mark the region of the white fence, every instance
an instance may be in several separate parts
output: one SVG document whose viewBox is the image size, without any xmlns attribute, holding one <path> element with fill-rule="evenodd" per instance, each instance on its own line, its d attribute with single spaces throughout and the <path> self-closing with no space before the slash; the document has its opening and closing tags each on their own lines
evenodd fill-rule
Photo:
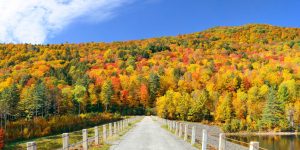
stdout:
<svg viewBox="0 0 300 150">
<path fill-rule="evenodd" d="M 112 137 L 118 135 L 118 134 L 129 126 L 129 123 L 131 123 L 135 121 L 141 117 L 134 117 L 132 118 L 126 119 L 111 123 L 102 125 L 101 128 L 103 128 L 102 133 L 102 135 L 99 131 L 99 127 L 101 126 L 95 126 L 94 129 L 94 136 L 92 137 L 88 137 L 88 131 L 87 129 L 83 129 L 82 132 L 82 141 L 74 143 L 70 143 L 69 137 L 69 133 L 63 133 L 62 136 L 62 140 L 63 146 L 58 150 L 64 150 L 75 149 L 81 147 L 82 147 L 83 150 L 87 150 L 89 149 L 89 145 L 93 143 L 95 145 L 99 145 L 100 143 L 101 142 L 106 143 L 109 137 Z M 27 142 L 27 150 L 37 150 L 37 146 L 36 142 L 32 141 L 34 142 Z M 112 127 L 113 124 L 113 129 Z"/>
<path fill-rule="evenodd" d="M 224 150 L 266 150 L 265 148 L 259 147 L 259 142 L 255 142 L 255 141 L 248 143 L 240 141 L 226 137 L 226 134 L 222 132 L 219 128 L 213 126 L 209 126 L 197 123 L 183 122 L 169 120 L 156 117 L 157 120 L 162 124 L 167 126 L 168 130 L 174 132 L 176 136 L 182 138 L 182 135 L 185 141 L 189 141 L 193 146 L 196 142 L 197 143 L 201 144 L 201 150 L 213 149 Z"/>
</svg>

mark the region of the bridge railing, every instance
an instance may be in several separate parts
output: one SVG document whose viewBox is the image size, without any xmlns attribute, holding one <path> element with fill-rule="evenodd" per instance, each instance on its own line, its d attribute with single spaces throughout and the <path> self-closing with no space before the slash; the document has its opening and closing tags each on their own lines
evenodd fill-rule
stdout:
<svg viewBox="0 0 300 150">
<path fill-rule="evenodd" d="M 191 143 L 191 145 L 195 145 L 197 143 L 201 145 L 201 150 L 211 149 L 226 150 L 266 150 L 265 148 L 259 147 L 259 143 L 254 141 L 248 143 L 241 141 L 236 140 L 228 137 L 226 137 L 226 133 L 223 133 L 218 127 L 214 126 L 210 126 L 197 123 L 185 122 L 175 121 L 156 117 L 156 121 L 157 120 L 162 124 L 167 126 L 168 130 L 172 131 L 177 136 L 184 139 L 186 141 Z"/>
<path fill-rule="evenodd" d="M 96 126 L 93 128 L 94 132 L 94 136 L 88 137 L 88 129 L 84 129 L 81 131 L 74 131 L 77 132 L 82 132 L 82 140 L 79 141 L 74 143 L 70 143 L 70 134 L 68 133 L 63 133 L 62 136 L 62 148 L 61 148 L 57 150 L 65 150 L 82 148 L 84 150 L 88 150 L 90 145 L 95 144 L 93 145 L 98 145 L 102 142 L 103 143 L 107 143 L 109 138 L 117 136 L 119 133 L 129 127 L 129 124 L 136 121 L 137 120 L 141 118 L 139 117 L 134 117 L 130 118 L 114 122 L 100 126 Z M 27 142 L 27 150 L 37 150 L 37 143 L 34 141 L 30 142 Z M 99 132 L 99 127 L 102 128 L 102 132 Z"/>
</svg>

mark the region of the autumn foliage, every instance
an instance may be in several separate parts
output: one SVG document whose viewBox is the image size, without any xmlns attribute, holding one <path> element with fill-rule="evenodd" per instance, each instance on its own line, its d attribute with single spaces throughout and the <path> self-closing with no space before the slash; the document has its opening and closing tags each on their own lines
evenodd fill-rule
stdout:
<svg viewBox="0 0 300 150">
<path fill-rule="evenodd" d="M 0 150 L 3 149 L 4 145 L 4 131 L 1 127 L 0 129 Z"/>
<path fill-rule="evenodd" d="M 102 43 L 57 44 L 43 45 L 19 44 L 0 44 L 0 113 L 7 113 L 12 115 L 15 120 L 32 120 L 37 117 L 44 118 L 53 117 L 57 115 L 83 114 L 93 112 L 117 112 L 123 115 L 140 114 L 156 114 L 171 119 L 212 122 L 224 126 L 225 130 L 230 131 L 247 130 L 251 131 L 264 130 L 293 130 L 299 128 L 300 118 L 300 28 L 286 28 L 267 25 L 246 25 L 234 27 L 218 27 L 195 33 L 168 37 L 154 38 L 122 42 Z M 275 114 L 276 118 L 267 119 L 263 116 L 275 116 L 268 109 L 275 108 L 284 116 Z M 279 122 L 274 124 L 272 120 Z"/>
</svg>

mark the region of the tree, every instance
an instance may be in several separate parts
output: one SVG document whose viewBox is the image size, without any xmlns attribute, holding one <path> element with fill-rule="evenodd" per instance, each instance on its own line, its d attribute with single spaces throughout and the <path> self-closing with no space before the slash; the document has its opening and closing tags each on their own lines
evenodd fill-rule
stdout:
<svg viewBox="0 0 300 150">
<path fill-rule="evenodd" d="M 140 96 L 141 102 L 144 108 L 148 107 L 149 105 L 149 101 L 148 103 L 149 97 L 149 95 L 147 86 L 144 84 L 142 84 L 140 88 Z"/>
<path fill-rule="evenodd" d="M 18 101 L 19 103 L 20 97 L 19 89 L 18 89 L 16 84 L 14 84 L 10 86 L 11 87 L 6 88 L 1 92 L 0 97 L 1 104 L 0 104 L 3 108 L 6 105 L 7 108 L 7 113 L 12 114 L 10 115 L 14 115 L 18 112 L 16 111 L 17 105 Z M 3 111 L 6 110 L 5 108 L 0 109 Z"/>
<path fill-rule="evenodd" d="M 25 117 L 29 119 L 33 119 L 32 118 L 35 114 L 35 112 L 36 108 L 35 103 L 32 97 L 33 88 L 34 88 L 32 85 L 31 87 L 23 88 L 20 95 L 20 100 L 18 104 L 18 108 L 19 114 L 21 117 Z"/>
<path fill-rule="evenodd" d="M 149 82 L 149 88 L 150 102 L 150 106 L 152 107 L 155 100 L 157 96 L 160 86 L 160 80 L 159 76 L 155 73 L 150 73 Z"/>
<path fill-rule="evenodd" d="M 156 109 L 158 116 L 165 118 L 169 117 L 168 116 L 168 112 L 167 108 L 168 109 L 167 105 L 167 101 L 165 96 L 160 96 L 162 97 L 157 98 L 156 105 Z"/>
<path fill-rule="evenodd" d="M 208 117 L 206 116 L 209 116 L 209 110 L 207 109 L 208 97 L 208 92 L 204 90 L 196 90 L 191 93 L 191 109 L 189 110 L 189 114 L 190 118 L 188 119 L 195 121 L 199 121 L 204 119 Z"/>
<path fill-rule="evenodd" d="M 114 91 L 113 90 L 113 86 L 110 80 L 107 81 L 103 83 L 105 84 L 102 85 L 100 97 L 101 97 L 102 103 L 103 104 L 105 105 L 105 111 L 109 110 L 108 109 L 108 105 L 110 104 Z"/>
<path fill-rule="evenodd" d="M 183 120 L 187 120 L 188 118 L 190 108 L 192 107 L 191 98 L 190 94 L 185 92 L 182 92 L 181 94 L 181 98 L 179 99 L 178 104 L 176 109 L 179 114 L 180 119 L 179 117 L 179 119 Z"/>
<path fill-rule="evenodd" d="M 75 87 L 72 92 L 74 96 L 74 100 L 78 103 L 79 107 L 78 105 L 78 113 L 79 115 L 81 111 L 80 111 L 81 109 L 80 104 L 83 102 L 86 90 L 86 88 L 84 86 L 80 85 L 75 85 Z"/>
<path fill-rule="evenodd" d="M 286 120 L 284 114 L 284 109 L 282 103 L 282 101 L 279 101 L 276 97 L 275 91 L 273 87 L 271 87 L 269 91 L 269 92 L 266 104 L 263 111 L 262 118 L 261 123 L 262 121 L 262 126 L 263 128 L 272 129 L 278 126 L 284 127 L 286 123 Z"/>
<path fill-rule="evenodd" d="M 230 120 L 233 118 L 232 101 L 232 97 L 231 93 L 226 93 L 220 97 L 218 106 L 217 107 L 216 114 L 215 119 L 216 117 L 216 120 L 223 122 Z"/>
<path fill-rule="evenodd" d="M 50 108 L 50 104 L 49 99 L 47 93 L 47 89 L 44 83 L 45 82 L 40 81 L 39 82 L 34 88 L 32 93 L 32 97 L 35 107 L 35 116 L 41 115 L 43 116 L 48 114 Z"/>
<path fill-rule="evenodd" d="M 289 96 L 288 90 L 286 86 L 282 85 L 283 86 L 279 86 L 278 92 L 277 95 L 277 99 L 281 102 L 283 106 L 281 107 L 284 107 L 284 104 L 287 103 Z"/>
<path fill-rule="evenodd" d="M 236 98 L 233 99 L 233 103 L 234 111 L 236 115 L 237 119 L 246 119 L 247 113 L 246 103 L 247 101 L 247 94 L 241 90 L 239 90 L 238 89 Z"/>
</svg>

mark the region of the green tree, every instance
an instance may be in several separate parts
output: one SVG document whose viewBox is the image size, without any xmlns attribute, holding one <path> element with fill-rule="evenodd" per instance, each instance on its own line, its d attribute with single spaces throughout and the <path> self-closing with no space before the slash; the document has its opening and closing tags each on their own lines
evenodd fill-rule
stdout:
<svg viewBox="0 0 300 150">
<path fill-rule="evenodd" d="M 75 85 L 75 87 L 72 92 L 74 96 L 74 100 L 78 103 L 79 107 L 78 105 L 78 112 L 80 115 L 80 111 L 81 109 L 80 104 L 83 102 L 86 90 L 86 88 L 84 86 L 80 85 Z"/>
<path fill-rule="evenodd" d="M 263 111 L 262 118 L 261 122 L 263 126 L 262 126 L 263 128 L 272 129 L 279 126 L 283 127 L 286 122 L 286 120 L 284 114 L 284 108 L 281 101 L 276 98 L 276 96 L 274 88 L 272 88 L 274 87 L 270 88 L 267 100 L 265 107 Z"/>
<path fill-rule="evenodd" d="M 283 85 L 279 86 L 279 87 L 277 95 L 277 99 L 281 102 L 283 106 L 281 107 L 284 107 L 284 104 L 288 101 L 289 95 L 289 93 L 287 87 L 284 85 Z"/>
<path fill-rule="evenodd" d="M 35 112 L 35 116 L 41 115 L 43 116 L 47 114 L 48 114 L 49 108 L 50 110 L 50 105 L 47 93 L 48 92 L 46 87 L 44 83 L 41 81 L 39 81 L 38 85 L 37 83 L 33 90 L 32 95 L 31 94 L 34 104 Z"/>
<path fill-rule="evenodd" d="M 157 96 L 160 86 L 160 77 L 155 73 L 151 73 L 149 79 L 149 87 L 150 103 L 150 107 L 152 107 L 155 100 Z"/>
<path fill-rule="evenodd" d="M 18 112 L 16 111 L 17 105 L 18 101 L 19 103 L 20 98 L 20 94 L 16 84 L 13 84 L 13 85 L 7 88 L 6 88 L 1 92 L 0 97 L 1 104 L 0 104 L 3 108 L 0 109 L 3 111 L 5 110 L 8 113 L 12 115 L 14 115 Z M 6 108 L 3 107 L 6 106 Z"/>
</svg>

